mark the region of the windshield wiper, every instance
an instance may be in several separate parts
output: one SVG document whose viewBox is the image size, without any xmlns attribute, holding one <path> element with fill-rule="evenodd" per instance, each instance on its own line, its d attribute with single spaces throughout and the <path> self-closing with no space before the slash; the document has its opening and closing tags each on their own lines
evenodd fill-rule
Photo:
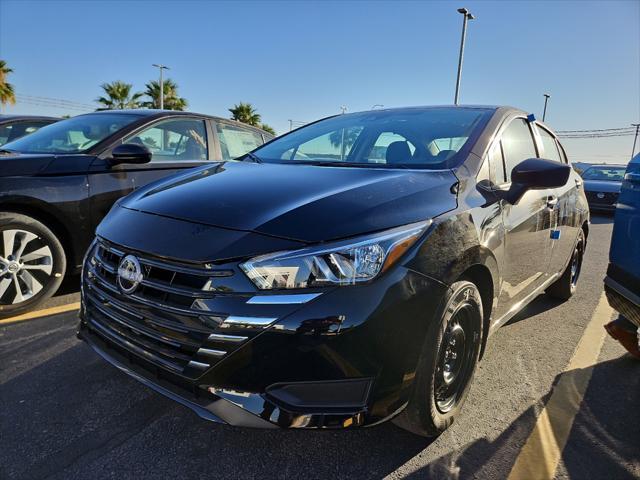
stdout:
<svg viewBox="0 0 640 480">
<path fill-rule="evenodd" d="M 6 155 L 7 154 L 11 154 L 18 153 L 7 149 L 0 149 L 0 154 Z"/>
<path fill-rule="evenodd" d="M 397 168 L 405 169 L 410 168 L 409 166 L 396 164 L 391 166 L 386 164 L 369 162 L 357 162 L 335 161 L 300 161 L 299 164 L 302 164 L 318 166 L 335 166 L 344 167 L 367 168 L 382 168 L 380 169 L 388 168 L 386 169 Z"/>
<path fill-rule="evenodd" d="M 252 162 L 257 163 L 263 163 L 261 159 L 257 156 L 251 152 L 249 152 L 245 154 L 244 157 L 248 157 Z"/>
</svg>

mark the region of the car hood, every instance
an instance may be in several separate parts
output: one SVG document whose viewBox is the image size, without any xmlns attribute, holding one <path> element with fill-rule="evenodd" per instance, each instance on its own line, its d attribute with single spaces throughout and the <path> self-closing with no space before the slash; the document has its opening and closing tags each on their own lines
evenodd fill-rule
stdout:
<svg viewBox="0 0 640 480">
<path fill-rule="evenodd" d="M 620 192 L 622 181 L 613 181 L 591 180 L 584 180 L 584 187 L 586 191 L 605 192 L 607 193 L 612 192 Z"/>
<path fill-rule="evenodd" d="M 54 155 L 36 154 L 0 154 L 0 177 L 7 176 L 26 176 L 35 175 L 46 168 L 49 163 L 55 158 Z"/>
<path fill-rule="evenodd" d="M 311 243 L 347 237 L 380 230 L 431 218 L 457 207 L 457 199 L 450 189 L 458 180 L 450 170 L 436 171 L 295 165 L 237 162 L 225 162 L 190 171 L 161 181 L 140 190 L 125 198 L 120 206 L 146 213 L 218 227 L 252 232 Z"/>
<path fill-rule="evenodd" d="M 9 154 L 0 154 L 0 177 L 25 176 L 35 176 L 41 174 L 67 175 L 71 174 L 84 173 L 87 171 L 89 165 L 94 157 L 84 154 L 40 154 L 13 153 Z"/>
</svg>

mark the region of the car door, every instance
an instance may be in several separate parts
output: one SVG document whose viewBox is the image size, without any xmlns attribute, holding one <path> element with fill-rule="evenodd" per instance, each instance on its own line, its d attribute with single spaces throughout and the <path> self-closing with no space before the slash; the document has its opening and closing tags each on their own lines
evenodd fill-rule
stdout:
<svg viewBox="0 0 640 480">
<path fill-rule="evenodd" d="M 548 269 L 551 257 L 551 212 L 553 207 L 552 190 L 527 190 L 518 202 L 514 204 L 500 199 L 504 229 L 504 253 L 502 281 L 497 318 L 505 313 L 516 303 L 524 299 L 542 285 L 548 279 Z M 499 160 L 501 156 L 504 167 L 502 174 L 502 185 L 498 185 L 498 189 L 508 189 L 511 181 L 511 171 L 519 163 L 529 158 L 534 158 L 539 156 L 529 123 L 525 118 L 518 117 L 511 120 L 502 130 L 496 141 L 499 141 L 500 148 L 494 153 Z"/>
<path fill-rule="evenodd" d="M 116 200 L 149 183 L 185 169 L 201 165 L 214 159 L 212 135 L 208 123 L 205 119 L 180 115 L 175 117 L 165 118 L 143 126 L 125 136 L 120 143 L 133 143 L 146 146 L 152 153 L 151 161 L 146 164 L 120 164 L 112 166 L 109 162 L 110 150 L 101 155 L 101 161 L 95 164 L 89 177 L 89 185 L 93 222 L 96 226 L 106 214 Z"/>
<path fill-rule="evenodd" d="M 577 173 L 572 170 L 569 179 L 565 185 L 552 190 L 551 197 L 548 202 L 551 216 L 551 259 L 549 267 L 549 274 L 551 275 L 562 272 L 570 259 L 579 230 L 581 228 L 577 205 L 578 201 L 578 190 L 582 185 L 582 181 Z M 558 141 L 552 133 L 541 125 L 536 124 L 537 135 L 541 158 L 543 158 L 561 163 L 567 163 L 567 159 Z"/>
<path fill-rule="evenodd" d="M 614 279 L 633 292 L 640 295 L 640 171 L 640 154 L 637 154 L 628 165 L 623 181 L 616 211 L 611 244 L 610 256 L 611 268 L 615 268 Z"/>
</svg>

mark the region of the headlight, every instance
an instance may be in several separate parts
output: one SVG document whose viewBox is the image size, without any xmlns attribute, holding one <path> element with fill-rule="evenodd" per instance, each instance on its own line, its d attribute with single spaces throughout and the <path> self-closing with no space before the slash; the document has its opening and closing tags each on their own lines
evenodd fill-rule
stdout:
<svg viewBox="0 0 640 480">
<path fill-rule="evenodd" d="M 362 237 L 294 251 L 279 252 L 255 257 L 239 266 L 259 289 L 289 289 L 328 286 L 350 285 L 371 280 L 395 263 L 416 241 L 432 222 L 429 220 Z"/>
</svg>

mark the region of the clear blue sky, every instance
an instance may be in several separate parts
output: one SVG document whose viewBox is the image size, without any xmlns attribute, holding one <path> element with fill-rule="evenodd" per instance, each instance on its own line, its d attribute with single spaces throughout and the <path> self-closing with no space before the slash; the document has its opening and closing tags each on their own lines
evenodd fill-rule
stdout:
<svg viewBox="0 0 640 480">
<path fill-rule="evenodd" d="M 158 76 L 151 63 L 165 63 L 193 111 L 228 116 L 227 108 L 239 101 L 252 102 L 266 122 L 280 132 L 288 130 L 288 120 L 309 121 L 338 112 L 342 104 L 352 111 L 368 109 L 375 104 L 394 106 L 452 103 L 462 20 L 455 8 L 466 5 L 478 18 L 469 24 L 461 93 L 461 103 L 513 105 L 542 116 L 543 92 L 552 94 L 546 121 L 557 130 L 625 127 L 640 120 L 640 1 L 500 1 L 420 2 L 382 1 L 324 2 L 264 1 L 256 2 L 158 1 L 30 1 L 0 0 L 0 56 L 16 71 L 10 78 L 20 95 L 58 98 L 91 105 L 100 92 L 100 83 L 123 79 L 142 91 L 144 83 Z M 609 139 L 565 141 L 573 161 L 627 162 L 631 150 L 632 136 Z M 79 112 L 20 103 L 6 112 L 63 114 Z"/>
</svg>

